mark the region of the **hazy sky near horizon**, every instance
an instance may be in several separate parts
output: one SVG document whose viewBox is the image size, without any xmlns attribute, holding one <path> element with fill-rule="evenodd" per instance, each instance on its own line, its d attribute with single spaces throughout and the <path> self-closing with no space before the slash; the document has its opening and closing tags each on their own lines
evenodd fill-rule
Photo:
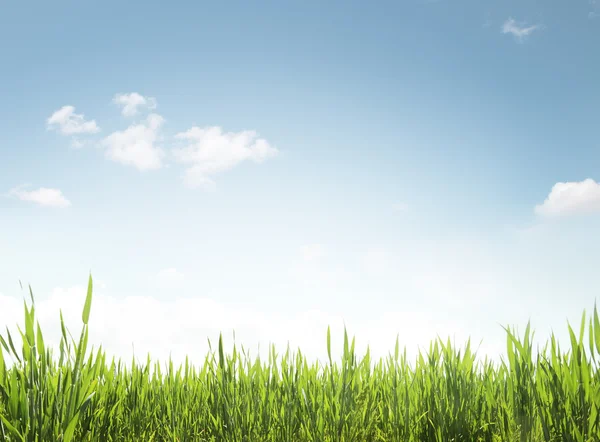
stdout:
<svg viewBox="0 0 600 442">
<path fill-rule="evenodd" d="M 0 49 L 3 63 L 0 97 L 0 326 L 22 323 L 22 283 L 31 284 L 39 305 L 39 319 L 58 337 L 58 308 L 62 308 L 72 329 L 77 330 L 88 271 L 97 283 L 91 319 L 91 340 L 128 359 L 133 344 L 136 353 L 202 359 L 207 339 L 236 330 L 236 340 L 249 346 L 292 343 L 312 355 L 324 355 L 326 325 L 331 324 L 338 339 L 344 322 L 361 349 L 369 343 L 378 356 L 392 350 L 396 336 L 411 349 L 428 344 L 437 334 L 483 342 L 482 351 L 492 354 L 504 351 L 502 323 L 524 327 L 529 317 L 543 343 L 552 329 L 564 337 L 568 318 L 577 324 L 583 309 L 591 310 L 600 288 L 600 136 L 598 132 L 600 113 L 600 3 L 593 1 L 485 1 L 317 2 L 111 2 L 10 2 L 0 11 Z"/>
</svg>

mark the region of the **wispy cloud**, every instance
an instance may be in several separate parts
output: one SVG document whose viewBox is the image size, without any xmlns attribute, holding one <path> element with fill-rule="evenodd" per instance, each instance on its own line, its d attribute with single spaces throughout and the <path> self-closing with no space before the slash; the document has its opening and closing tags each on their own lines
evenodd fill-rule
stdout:
<svg viewBox="0 0 600 442">
<path fill-rule="evenodd" d="M 314 243 L 316 244 L 308 244 L 301 247 L 301 253 L 304 261 L 308 262 L 312 262 L 316 261 L 320 259 L 325 255 L 326 251 L 325 247 L 321 244 Z"/>
<path fill-rule="evenodd" d="M 405 212 L 409 211 L 409 206 L 405 203 L 401 202 L 397 202 L 392 204 L 392 211 L 397 213 L 401 212 Z"/>
<path fill-rule="evenodd" d="M 588 18 L 592 19 L 600 17 L 600 1 L 596 0 L 589 0 L 589 4 L 591 8 L 591 9 L 588 14 Z"/>
<path fill-rule="evenodd" d="M 43 207 L 64 208 L 69 207 L 71 203 L 63 194 L 59 189 L 48 188 L 42 187 L 38 189 L 29 191 L 23 189 L 23 185 L 10 190 L 8 194 L 22 201 L 31 202 Z"/>
<path fill-rule="evenodd" d="M 140 93 L 132 92 L 134 93 L 122 94 L 116 94 L 113 99 L 114 103 L 121 107 L 122 116 L 131 117 L 137 115 L 141 109 L 147 109 L 152 110 L 156 109 L 157 105 L 156 99 L 152 97 L 146 97 L 139 94 Z"/>
<path fill-rule="evenodd" d="M 186 147 L 174 149 L 174 156 L 177 161 L 188 166 L 184 175 L 184 181 L 189 187 L 211 189 L 215 187 L 215 183 L 212 178 L 215 175 L 231 169 L 245 161 L 260 163 L 278 154 L 278 150 L 263 138 L 259 138 L 255 131 L 225 132 L 219 127 L 209 127 L 205 128 L 193 127 L 187 131 L 177 134 L 176 138 L 187 143 Z"/>
<path fill-rule="evenodd" d="M 370 247 L 367 251 L 363 258 L 363 267 L 367 274 L 372 276 L 376 275 L 380 275 L 386 272 L 388 268 L 390 259 L 389 255 L 386 249 L 382 247 Z"/>
<path fill-rule="evenodd" d="M 502 34 L 510 34 L 515 37 L 519 41 L 523 40 L 535 31 L 542 29 L 542 24 L 528 25 L 525 23 L 519 23 L 512 18 L 508 18 L 504 23 L 502 27 Z"/>
<path fill-rule="evenodd" d="M 600 212 L 600 183 L 589 178 L 579 182 L 559 182 L 554 185 L 550 193 L 543 203 L 535 207 L 535 213 L 542 216 L 551 217 L 566 215 L 580 214 L 596 212 Z"/>
<path fill-rule="evenodd" d="M 54 112 L 47 120 L 47 128 L 50 130 L 55 130 L 64 135 L 87 134 L 99 133 L 100 129 L 94 120 L 85 120 L 84 114 L 75 114 L 75 106 L 67 105 Z"/>
<path fill-rule="evenodd" d="M 73 138 L 71 142 L 71 147 L 75 149 L 79 149 L 85 146 L 86 142 L 77 138 Z"/>
<path fill-rule="evenodd" d="M 156 145 L 158 139 L 159 131 L 164 122 L 164 118 L 157 114 L 150 114 L 144 122 L 132 125 L 122 131 L 117 131 L 109 135 L 101 142 L 101 146 L 106 147 L 106 156 L 113 161 L 126 165 L 132 166 L 141 171 L 155 170 L 161 168 L 164 155 L 163 150 Z"/>
<path fill-rule="evenodd" d="M 492 26 L 491 13 L 487 11 L 486 16 L 484 23 L 483 22 L 482 27 L 486 28 L 490 28 Z"/>
<path fill-rule="evenodd" d="M 165 268 L 157 273 L 156 278 L 160 284 L 167 285 L 167 286 L 178 285 L 182 283 L 185 279 L 185 275 L 180 271 L 175 268 Z"/>
</svg>

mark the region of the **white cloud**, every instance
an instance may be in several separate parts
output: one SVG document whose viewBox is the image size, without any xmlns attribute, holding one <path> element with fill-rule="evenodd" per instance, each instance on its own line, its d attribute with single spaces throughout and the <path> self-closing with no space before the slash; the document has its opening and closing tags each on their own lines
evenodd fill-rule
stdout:
<svg viewBox="0 0 600 442">
<path fill-rule="evenodd" d="M 114 132 L 105 138 L 100 144 L 106 148 L 106 156 L 113 161 L 126 165 L 132 166 L 141 171 L 145 171 L 159 169 L 162 165 L 162 160 L 164 156 L 163 150 L 155 144 L 158 140 L 159 130 L 165 121 L 159 114 L 150 114 L 144 122 L 132 125 L 122 131 L 118 131 Z"/>
<path fill-rule="evenodd" d="M 127 94 L 116 94 L 113 99 L 113 102 L 122 108 L 122 115 L 129 117 L 137 115 L 140 109 L 145 108 L 151 110 L 156 109 L 157 105 L 155 98 L 143 96 L 135 92 Z"/>
<path fill-rule="evenodd" d="M 100 128 L 96 124 L 95 120 L 86 121 L 83 114 L 75 114 L 75 107 L 67 105 L 54 112 L 47 120 L 47 128 L 56 130 L 64 135 L 85 134 L 91 134 L 99 132 Z"/>
<path fill-rule="evenodd" d="M 126 364 L 130 363 L 133 350 L 137 359 L 144 360 L 149 352 L 153 360 L 164 362 L 171 356 L 176 364 L 184 362 L 187 354 L 193 364 L 202 364 L 209 349 L 207 339 L 211 341 L 214 350 L 220 331 L 223 335 L 226 353 L 231 351 L 234 331 L 237 345 L 242 345 L 254 356 L 268 357 L 269 345 L 274 344 L 280 355 L 288 344 L 293 351 L 300 348 L 309 361 L 326 360 L 326 330 L 331 325 L 333 357 L 338 360 L 341 355 L 344 324 L 351 336 L 356 335 L 356 352 L 361 358 L 369 344 L 374 358 L 384 357 L 393 349 L 396 336 L 400 336 L 401 347 L 407 346 L 407 355 L 413 359 L 419 347 L 426 348 L 437 333 L 443 337 L 456 335 L 458 345 L 464 345 L 467 337 L 463 330 L 451 319 L 404 309 L 400 312 L 386 311 L 374 317 L 345 317 L 338 313 L 309 308 L 291 313 L 258 310 L 244 305 L 228 304 L 209 298 L 175 297 L 167 299 L 160 299 L 148 296 L 111 296 L 101 289 L 95 288 L 90 321 L 88 349 L 101 345 L 109 358 L 116 356 Z M 57 352 L 61 332 L 59 312 L 62 310 L 66 326 L 76 339 L 81 328 L 81 312 L 85 298 L 85 287 L 78 286 L 69 288 L 55 288 L 50 295 L 43 298 L 36 296 L 36 317 L 40 324 L 46 344 Z M 15 339 L 18 335 L 15 325 L 23 323 L 23 298 L 0 295 L 0 331 L 8 326 Z"/>
<path fill-rule="evenodd" d="M 168 286 L 173 285 L 178 285 L 182 283 L 186 276 L 175 268 L 167 268 L 158 272 L 157 279 L 160 283 Z"/>
<path fill-rule="evenodd" d="M 514 36 L 517 40 L 521 41 L 535 31 L 539 30 L 543 27 L 539 24 L 527 26 L 526 24 L 522 23 L 518 23 L 512 18 L 507 19 L 502 26 L 502 34 L 510 34 Z"/>
<path fill-rule="evenodd" d="M 23 201 L 32 202 L 44 207 L 65 208 L 71 205 L 70 201 L 66 198 L 59 189 L 48 188 L 42 187 L 36 190 L 27 191 L 22 189 L 22 187 L 18 187 L 9 191 L 9 194 Z"/>
<path fill-rule="evenodd" d="M 258 138 L 258 134 L 254 131 L 229 132 L 224 133 L 220 127 L 211 127 L 205 128 L 193 127 L 187 131 L 176 135 L 177 139 L 184 140 L 189 144 L 185 147 L 174 149 L 174 156 L 179 162 L 188 165 L 184 175 L 184 182 L 191 187 L 203 187 L 207 189 L 214 188 L 215 184 L 211 177 L 217 174 L 231 169 L 247 160 L 260 163 L 278 154 L 278 150 L 262 138 Z"/>
<path fill-rule="evenodd" d="M 559 182 L 554 185 L 549 195 L 543 203 L 535 207 L 535 213 L 542 216 L 556 216 L 572 214 L 580 214 L 600 211 L 600 184 L 589 178 L 579 182 Z"/>
<path fill-rule="evenodd" d="M 322 258 L 325 254 L 325 247 L 320 244 L 309 244 L 301 247 L 301 253 L 304 261 L 309 262 L 313 262 L 318 260 Z"/>
</svg>

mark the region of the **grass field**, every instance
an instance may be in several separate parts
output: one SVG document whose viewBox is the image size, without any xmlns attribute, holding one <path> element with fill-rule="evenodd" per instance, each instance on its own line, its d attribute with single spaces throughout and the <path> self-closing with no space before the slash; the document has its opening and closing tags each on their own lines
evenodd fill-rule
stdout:
<svg viewBox="0 0 600 442">
<path fill-rule="evenodd" d="M 507 349 L 501 365 L 476 359 L 468 343 L 461 349 L 441 340 L 431 343 L 429 351 L 410 362 L 397 344 L 387 359 L 375 361 L 367 354 L 357 359 L 353 341 L 345 334 L 342 360 L 332 361 L 329 331 L 326 343 L 330 357 L 326 364 L 308 363 L 301 352 L 278 355 L 273 347 L 268 360 L 251 359 L 242 348 L 226 353 L 221 340 L 198 368 L 187 363 L 177 368 L 171 363 L 163 365 L 148 358 L 145 364 L 108 361 L 102 350 L 88 350 L 88 323 L 92 300 L 91 276 L 82 316 L 83 327 L 76 341 L 62 323 L 62 338 L 57 356 L 45 346 L 42 331 L 35 320 L 34 296 L 25 308 L 25 327 L 19 327 L 19 341 L 6 330 L 0 341 L 0 436 L 6 441 L 274 441 L 282 442 L 327 441 L 517 441 L 522 442 L 545 441 L 576 442 L 600 441 L 600 380 L 597 360 L 600 356 L 600 323 L 596 307 L 588 320 L 584 312 L 579 330 L 570 329 L 570 348 L 561 350 L 553 335 L 543 350 L 534 355 L 529 324 L 522 339 L 507 327 Z"/>
</svg>

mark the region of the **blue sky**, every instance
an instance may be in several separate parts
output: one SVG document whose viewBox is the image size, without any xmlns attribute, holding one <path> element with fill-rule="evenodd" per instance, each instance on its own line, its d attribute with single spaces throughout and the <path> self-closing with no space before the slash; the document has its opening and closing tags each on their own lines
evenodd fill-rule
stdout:
<svg viewBox="0 0 600 442">
<path fill-rule="evenodd" d="M 220 2 L 59 2 L 4 5 L 0 20 L 0 46 L 2 57 L 0 156 L 0 300 L 10 307 L 0 310 L 0 324 L 20 320 L 20 280 L 31 284 L 40 302 L 40 318 L 55 329 L 58 308 L 64 308 L 76 328 L 83 284 L 90 269 L 98 282 L 92 335 L 117 354 L 126 355 L 132 343 L 157 355 L 201 353 L 196 343 L 233 328 L 247 344 L 290 341 L 321 355 L 325 326 L 346 323 L 361 342 L 386 353 L 397 335 L 410 348 L 426 344 L 437 333 L 484 340 L 488 353 L 503 351 L 502 323 L 523 326 L 529 317 L 543 340 L 552 326 L 559 334 L 596 300 L 598 283 L 600 187 L 598 183 L 599 148 L 600 58 L 594 56 L 600 36 L 600 5 L 592 1 L 413 1 L 395 2 Z"/>
</svg>

